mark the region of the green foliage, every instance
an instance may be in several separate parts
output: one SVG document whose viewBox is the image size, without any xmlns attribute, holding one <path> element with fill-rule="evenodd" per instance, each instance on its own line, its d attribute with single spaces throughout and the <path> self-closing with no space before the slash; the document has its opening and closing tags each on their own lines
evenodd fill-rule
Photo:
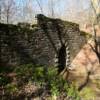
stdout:
<svg viewBox="0 0 100 100">
<path fill-rule="evenodd" d="M 6 73 L 14 71 L 12 70 L 14 69 L 10 66 L 0 66 L 0 73 Z"/>
<path fill-rule="evenodd" d="M 91 99 L 95 98 L 95 94 L 93 90 L 89 87 L 85 87 L 80 93 L 81 97 L 85 99 L 83 100 L 93 100 Z"/>
<path fill-rule="evenodd" d="M 27 64 L 19 66 L 15 69 L 15 73 L 17 74 L 17 80 L 22 82 L 22 79 L 24 83 L 31 81 L 38 83 L 38 85 L 40 85 L 44 83 L 45 76 L 44 73 L 44 67 L 42 66 L 35 65 L 35 66 L 32 64 Z"/>
<path fill-rule="evenodd" d="M 48 89 L 50 93 L 51 97 L 57 97 L 61 96 L 60 93 L 62 93 L 69 97 L 71 97 L 75 99 L 75 100 L 79 100 L 79 96 L 77 90 L 73 84 L 70 84 L 60 76 L 57 73 L 57 68 L 55 67 L 51 67 L 41 66 L 35 65 L 35 66 L 32 64 L 28 64 L 24 65 L 21 65 L 16 67 L 14 71 L 17 74 L 16 79 L 17 77 L 17 82 L 19 83 L 23 82 L 24 83 L 32 82 L 33 83 L 37 83 L 35 84 L 41 88 L 48 88 Z M 18 91 L 18 87 L 16 87 L 20 85 L 16 84 L 18 85 L 15 85 L 11 83 L 8 84 L 4 87 L 6 87 L 6 91 L 10 93 L 11 94 L 15 93 L 14 92 L 16 93 Z M 4 81 L 3 80 L 2 77 L 0 80 Z"/>
<path fill-rule="evenodd" d="M 100 79 L 96 79 L 92 81 L 94 82 L 92 83 L 96 84 L 97 88 L 100 89 Z"/>
<path fill-rule="evenodd" d="M 26 65 L 21 65 L 17 67 L 16 68 L 14 71 L 17 75 L 18 82 L 19 81 L 28 81 L 30 78 L 30 76 L 31 78 L 33 73 L 34 67 L 32 64 L 24 64 Z"/>
<path fill-rule="evenodd" d="M 44 68 L 42 67 L 37 66 L 34 70 L 33 72 L 32 79 L 35 81 L 40 81 L 44 79 Z"/>
<path fill-rule="evenodd" d="M 69 88 L 67 88 L 67 94 L 68 96 L 73 98 L 75 100 L 80 100 L 80 97 L 78 91 L 74 85 L 75 84 L 71 84 Z"/>
<path fill-rule="evenodd" d="M 2 86 L 6 85 L 6 84 L 11 82 L 10 78 L 6 76 L 0 75 L 0 86 Z"/>
<path fill-rule="evenodd" d="M 75 86 L 74 84 L 68 84 L 68 82 L 62 78 L 62 77 L 57 75 L 57 68 L 51 67 L 47 69 L 49 70 L 48 71 L 47 75 L 49 84 L 48 84 L 50 88 L 51 94 L 53 96 L 59 96 L 62 91 L 63 93 L 66 92 L 66 96 L 71 97 L 75 100 L 80 100 L 80 97 L 78 91 Z"/>
<path fill-rule="evenodd" d="M 47 75 L 48 79 L 52 79 L 56 77 L 57 77 L 57 68 L 55 67 L 49 67 L 48 70 Z"/>
<path fill-rule="evenodd" d="M 6 90 L 7 93 L 12 94 L 18 92 L 18 87 L 14 84 L 8 84 L 5 86 Z"/>
<path fill-rule="evenodd" d="M 59 89 L 57 85 L 59 85 L 57 83 L 53 81 L 51 84 L 51 85 L 50 89 L 51 87 L 50 91 L 52 96 L 58 96 L 59 94 Z"/>
<path fill-rule="evenodd" d="M 16 74 L 20 76 L 32 74 L 32 73 L 34 66 L 31 64 L 27 64 L 25 65 L 21 65 L 17 67 L 16 66 L 15 72 L 18 73 Z"/>
</svg>

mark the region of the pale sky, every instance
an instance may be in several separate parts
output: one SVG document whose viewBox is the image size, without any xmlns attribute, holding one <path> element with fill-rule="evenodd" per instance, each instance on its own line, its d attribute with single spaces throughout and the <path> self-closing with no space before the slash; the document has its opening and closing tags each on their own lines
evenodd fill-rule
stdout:
<svg viewBox="0 0 100 100">
<path fill-rule="evenodd" d="M 62 11 L 62 14 L 64 10 L 66 10 L 74 8 L 76 11 L 76 8 L 78 12 L 79 11 L 83 9 L 87 9 L 89 6 L 89 0 L 51 0 L 52 1 L 53 1 L 55 6 L 54 9 L 57 10 L 58 9 Z M 32 5 L 34 9 L 34 6 L 36 11 L 37 9 L 38 13 L 40 9 L 37 3 L 37 0 L 14 0 L 18 3 L 22 1 L 24 1 L 24 4 L 29 1 L 33 1 L 33 3 L 31 3 L 31 7 Z M 48 8 L 48 3 L 50 0 L 38 0 L 40 3 L 42 7 L 44 12 L 46 12 Z"/>
<path fill-rule="evenodd" d="M 88 8 L 89 9 L 90 6 L 89 1 L 90 0 L 14 0 L 17 5 L 18 7 L 19 5 L 19 10 L 16 11 L 16 21 L 29 21 L 31 22 L 35 15 L 39 13 L 42 13 L 47 16 L 53 17 L 51 15 L 50 1 L 53 1 L 53 5 L 54 15 L 55 18 L 59 18 L 66 19 L 68 15 L 71 19 L 72 16 L 73 19 L 77 14 L 78 13 L 83 11 L 85 10 L 86 12 Z M 42 7 L 43 12 L 41 12 L 41 10 L 38 3 L 39 2 L 41 7 Z M 69 15 L 71 14 L 71 16 Z"/>
</svg>

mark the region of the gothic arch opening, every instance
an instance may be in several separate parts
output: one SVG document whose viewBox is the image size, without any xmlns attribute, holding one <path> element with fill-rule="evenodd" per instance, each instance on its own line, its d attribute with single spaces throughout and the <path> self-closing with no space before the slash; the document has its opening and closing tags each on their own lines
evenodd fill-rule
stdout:
<svg viewBox="0 0 100 100">
<path fill-rule="evenodd" d="M 66 47 L 64 43 L 59 50 L 58 53 L 58 73 L 62 72 L 64 69 L 64 68 L 68 66 L 70 61 L 69 50 L 68 46 Z"/>
<path fill-rule="evenodd" d="M 66 65 L 66 48 L 64 44 L 63 44 L 59 50 L 58 55 L 58 73 L 59 73 L 63 70 Z"/>
</svg>

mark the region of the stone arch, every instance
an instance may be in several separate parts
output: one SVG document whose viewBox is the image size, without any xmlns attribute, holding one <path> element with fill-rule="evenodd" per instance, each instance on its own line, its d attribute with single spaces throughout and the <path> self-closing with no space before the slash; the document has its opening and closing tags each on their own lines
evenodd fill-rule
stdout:
<svg viewBox="0 0 100 100">
<path fill-rule="evenodd" d="M 58 68 L 58 73 L 62 72 L 66 66 L 66 68 L 70 67 L 70 50 L 69 46 L 68 41 L 67 42 L 62 44 L 58 50 L 58 53 L 55 57 L 55 63 Z"/>
</svg>

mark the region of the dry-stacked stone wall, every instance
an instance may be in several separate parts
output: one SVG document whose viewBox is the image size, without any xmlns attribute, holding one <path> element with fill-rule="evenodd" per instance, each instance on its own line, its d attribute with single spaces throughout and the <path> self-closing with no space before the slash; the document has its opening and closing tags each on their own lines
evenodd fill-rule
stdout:
<svg viewBox="0 0 100 100">
<path fill-rule="evenodd" d="M 64 44 L 66 45 L 66 49 L 70 50 L 70 60 L 72 61 L 77 54 L 85 43 L 86 43 L 86 39 L 79 29 L 79 25 L 74 23 L 69 22 L 60 20 L 61 19 L 52 19 L 40 14 L 41 15 L 37 15 L 37 22 L 39 22 L 35 25 L 30 25 L 26 23 L 22 24 L 15 25 L 5 24 L 0 24 L 0 64 L 18 65 L 21 64 L 30 63 L 44 65 L 48 65 L 50 66 L 55 65 L 55 60 L 56 60 L 58 56 L 59 50 L 60 49 L 62 44 Z M 68 49 L 67 47 L 68 45 Z"/>
</svg>

